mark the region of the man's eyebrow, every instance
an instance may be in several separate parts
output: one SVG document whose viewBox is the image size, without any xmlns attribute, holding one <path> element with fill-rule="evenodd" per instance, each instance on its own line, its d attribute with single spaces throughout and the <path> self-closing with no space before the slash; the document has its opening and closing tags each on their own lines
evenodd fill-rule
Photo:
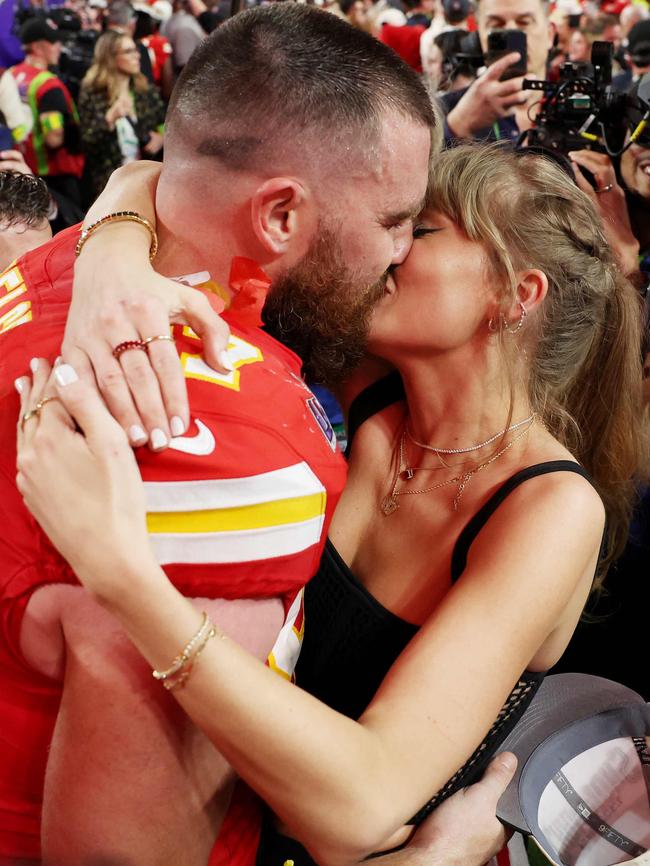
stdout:
<svg viewBox="0 0 650 866">
<path fill-rule="evenodd" d="M 424 199 L 420 200 L 412 206 L 397 212 L 385 212 L 380 218 L 381 223 L 384 225 L 389 225 L 399 223 L 409 219 L 412 219 L 420 213 L 424 206 Z"/>
</svg>

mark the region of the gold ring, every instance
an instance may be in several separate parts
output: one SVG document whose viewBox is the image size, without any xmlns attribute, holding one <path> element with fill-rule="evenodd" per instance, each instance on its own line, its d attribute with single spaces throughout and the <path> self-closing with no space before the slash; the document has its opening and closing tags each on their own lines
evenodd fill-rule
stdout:
<svg viewBox="0 0 650 866">
<path fill-rule="evenodd" d="M 40 408 L 36 407 L 36 408 L 28 411 L 22 415 L 21 422 L 21 429 L 23 429 L 26 422 L 31 419 L 39 416 L 40 412 Z"/>
<path fill-rule="evenodd" d="M 166 334 L 148 337 L 142 341 L 145 348 L 146 348 L 152 343 L 156 341 L 163 341 L 176 342 L 173 336 Z"/>
<path fill-rule="evenodd" d="M 594 191 L 598 194 L 606 193 L 610 191 L 614 188 L 614 183 L 610 183 L 603 187 L 604 188 L 597 189 Z"/>
<path fill-rule="evenodd" d="M 58 400 L 58 396 L 52 395 L 43 397 L 35 406 L 35 411 L 40 412 L 43 406 L 49 402 Z"/>
<path fill-rule="evenodd" d="M 23 428 L 25 423 L 35 417 L 39 417 L 42 408 L 49 402 L 58 400 L 59 398 L 53 395 L 43 397 L 40 401 L 38 401 L 34 408 L 24 413 L 21 419 L 21 429 Z"/>
</svg>

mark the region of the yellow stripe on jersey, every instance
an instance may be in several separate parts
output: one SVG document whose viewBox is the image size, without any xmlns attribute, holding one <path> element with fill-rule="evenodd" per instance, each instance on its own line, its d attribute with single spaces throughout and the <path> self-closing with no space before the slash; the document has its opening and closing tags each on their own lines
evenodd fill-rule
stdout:
<svg viewBox="0 0 650 866">
<path fill-rule="evenodd" d="M 180 533 L 232 531 L 255 529 L 309 520 L 325 513 L 325 493 L 230 509 L 212 509 L 190 512 L 172 512 L 152 514 L 147 515 L 147 525 L 149 533 Z"/>
<path fill-rule="evenodd" d="M 327 498 L 324 486 L 306 463 L 302 462 L 285 468 L 242 478 L 212 479 L 178 482 L 146 482 L 147 510 L 147 524 L 159 563 L 206 563 L 249 562 L 299 553 L 319 542 L 324 522 Z"/>
</svg>

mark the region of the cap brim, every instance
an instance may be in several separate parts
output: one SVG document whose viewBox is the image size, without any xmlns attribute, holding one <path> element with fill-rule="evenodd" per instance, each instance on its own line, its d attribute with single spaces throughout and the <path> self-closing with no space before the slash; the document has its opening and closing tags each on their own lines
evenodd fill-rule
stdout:
<svg viewBox="0 0 650 866">
<path fill-rule="evenodd" d="M 575 863 L 603 863 L 600 854 L 588 849 L 589 844 L 603 845 L 602 836 L 607 827 L 600 822 L 600 832 L 593 830 L 603 818 L 611 824 L 611 835 L 623 839 L 623 822 L 610 814 L 610 802 L 614 807 L 627 802 L 626 808 L 635 814 L 633 840 L 626 840 L 618 856 L 605 835 L 605 847 L 609 853 L 607 863 L 650 863 L 650 854 L 647 850 L 650 806 L 646 781 L 640 785 L 643 804 L 637 802 L 635 786 L 628 777 L 624 786 L 619 785 L 626 773 L 619 761 L 625 742 L 628 753 L 628 766 L 635 766 L 641 772 L 641 765 L 630 738 L 645 738 L 650 732 L 650 706 L 642 701 L 607 710 L 573 722 L 553 734 L 537 747 L 527 761 L 521 773 L 518 788 L 520 807 L 529 832 L 546 857 L 559 866 Z M 581 828 L 577 833 L 571 820 Z"/>
<path fill-rule="evenodd" d="M 518 760 L 517 771 L 498 803 L 497 816 L 500 820 L 515 829 L 528 835 L 531 831 L 521 809 L 519 787 L 521 777 L 527 762 L 532 754 L 547 738 L 574 722 L 614 708 L 645 703 L 642 697 L 632 690 L 618 683 L 602 678 L 585 674 L 555 674 L 546 677 L 530 705 L 509 736 L 500 747 L 500 751 L 514 752 Z"/>
</svg>

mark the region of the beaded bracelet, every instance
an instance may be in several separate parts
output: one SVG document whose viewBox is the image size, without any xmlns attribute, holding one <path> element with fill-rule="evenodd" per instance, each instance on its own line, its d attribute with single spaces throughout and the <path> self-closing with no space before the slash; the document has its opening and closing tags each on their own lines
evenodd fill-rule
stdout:
<svg viewBox="0 0 650 866">
<path fill-rule="evenodd" d="M 100 227 L 111 222 L 122 221 L 131 221 L 139 224 L 145 227 L 149 231 L 151 238 L 151 242 L 149 254 L 150 261 L 153 261 L 158 251 L 158 240 L 154 227 L 150 221 L 136 212 L 130 211 L 119 211 L 105 216 L 91 224 L 87 229 L 82 230 L 75 248 L 75 256 L 79 257 L 84 245 L 92 234 L 96 232 Z"/>
<path fill-rule="evenodd" d="M 201 625 L 195 634 L 190 640 L 179 655 L 175 657 L 169 668 L 163 671 L 153 670 L 152 674 L 155 679 L 161 681 L 164 687 L 170 691 L 183 685 L 191 673 L 193 666 L 210 639 L 217 634 L 216 626 L 209 620 L 207 614 L 203 612 Z"/>
</svg>

